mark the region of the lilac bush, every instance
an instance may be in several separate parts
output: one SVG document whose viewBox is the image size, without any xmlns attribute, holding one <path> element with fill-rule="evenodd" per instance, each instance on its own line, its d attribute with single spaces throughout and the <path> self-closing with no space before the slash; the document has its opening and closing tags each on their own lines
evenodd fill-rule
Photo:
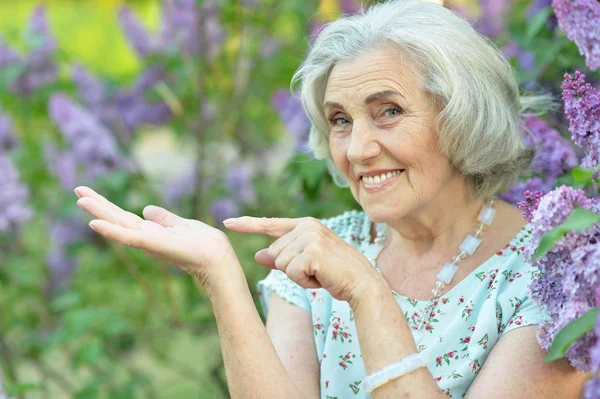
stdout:
<svg viewBox="0 0 600 399">
<path fill-rule="evenodd" d="M 574 42 L 578 46 L 580 54 L 584 55 L 588 67 L 592 70 L 600 69 L 600 25 L 598 22 L 600 19 L 600 3 L 596 0 L 553 0 L 552 5 L 556 14 L 560 28 L 564 31 L 568 38 Z"/>
<path fill-rule="evenodd" d="M 8 232 L 29 220 L 33 213 L 27 204 L 29 199 L 29 191 L 28 187 L 19 181 L 19 173 L 7 157 L 0 153 L 0 234 Z"/>
<path fill-rule="evenodd" d="M 562 84 L 565 113 L 569 123 L 569 129 L 572 135 L 571 137 L 574 143 L 585 150 L 585 156 L 580 165 L 585 168 L 594 168 L 598 165 L 600 157 L 600 91 L 585 82 L 585 75 L 578 71 L 571 75 L 566 73 Z"/>
<path fill-rule="evenodd" d="M 594 306 L 595 289 L 600 280 L 600 265 L 598 261 L 600 254 L 600 246 L 598 242 L 600 235 L 600 226 L 595 225 L 583 232 L 570 232 L 556 242 L 549 252 L 534 262 L 541 274 L 529 287 L 531 298 L 547 311 L 551 320 L 540 325 L 538 329 L 538 340 L 543 349 L 548 350 L 556 334 L 567 324 L 583 315 Z M 600 213 L 599 200 L 587 198 L 584 192 L 563 185 L 541 198 L 531 220 L 533 237 L 523 253 L 527 257 L 531 257 L 544 234 L 563 223 L 576 207 Z M 589 348 L 596 338 L 590 333 L 576 341 L 567 352 L 566 356 L 573 366 L 583 371 L 588 371 L 590 367 Z"/>
</svg>

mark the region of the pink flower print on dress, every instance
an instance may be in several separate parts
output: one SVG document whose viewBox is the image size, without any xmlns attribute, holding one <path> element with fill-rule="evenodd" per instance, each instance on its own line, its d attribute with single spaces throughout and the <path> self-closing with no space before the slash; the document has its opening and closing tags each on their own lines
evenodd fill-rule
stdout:
<svg viewBox="0 0 600 399">
<path fill-rule="evenodd" d="M 325 385 L 326 388 L 329 388 L 329 385 L 330 381 L 328 380 L 326 380 Z"/>
</svg>

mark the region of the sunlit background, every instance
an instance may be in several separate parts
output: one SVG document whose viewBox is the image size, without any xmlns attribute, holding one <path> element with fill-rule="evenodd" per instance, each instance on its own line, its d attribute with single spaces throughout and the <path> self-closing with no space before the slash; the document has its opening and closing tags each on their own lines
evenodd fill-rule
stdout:
<svg viewBox="0 0 600 399">
<path fill-rule="evenodd" d="M 139 214 L 146 204 L 159 204 L 181 215 L 219 226 L 225 218 L 242 215 L 298 217 L 303 216 L 327 217 L 358 207 L 347 190 L 334 186 L 323 162 L 312 159 L 307 150 L 308 122 L 297 98 L 290 95 L 289 80 L 305 55 L 310 41 L 325 23 L 361 8 L 355 0 L 187 0 L 159 1 L 75 0 L 37 1 L 22 0 L 0 2 L 0 318 L 0 364 L 6 392 L 20 398 L 227 398 L 228 393 L 214 320 L 208 300 L 191 278 L 173 267 L 153 261 L 140 252 L 108 243 L 87 228 L 88 217 L 78 210 L 72 188 L 85 183 L 119 205 Z M 457 0 L 445 4 L 467 18 L 509 56 L 524 90 L 559 93 L 563 73 L 574 68 L 589 72 L 577 48 L 558 28 L 549 1 L 489 0 L 482 2 Z M 560 138 L 566 154 L 558 164 L 538 166 L 504 197 L 514 203 L 522 199 L 523 188 L 534 187 L 547 191 L 561 182 L 574 182 L 569 172 L 582 155 Z M 268 272 L 254 262 L 254 253 L 269 244 L 266 238 L 229 234 L 244 268 L 251 290 Z M 548 116 L 557 136 L 569 137 L 561 112 Z"/>
</svg>

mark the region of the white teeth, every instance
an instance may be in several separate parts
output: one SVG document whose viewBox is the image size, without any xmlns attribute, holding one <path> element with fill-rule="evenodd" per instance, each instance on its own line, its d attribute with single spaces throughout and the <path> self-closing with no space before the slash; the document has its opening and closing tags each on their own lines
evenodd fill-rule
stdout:
<svg viewBox="0 0 600 399">
<path fill-rule="evenodd" d="M 402 171 L 397 170 L 396 171 L 384 173 L 380 175 L 376 176 L 363 176 L 362 179 L 366 184 L 377 184 L 381 183 L 390 178 L 400 173 Z"/>
</svg>

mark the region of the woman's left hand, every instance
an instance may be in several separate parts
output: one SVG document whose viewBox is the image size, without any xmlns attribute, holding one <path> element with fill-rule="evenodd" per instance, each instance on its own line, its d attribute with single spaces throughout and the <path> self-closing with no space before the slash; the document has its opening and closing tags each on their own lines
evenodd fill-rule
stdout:
<svg viewBox="0 0 600 399">
<path fill-rule="evenodd" d="M 255 257 L 258 263 L 268 268 L 281 270 L 293 281 L 304 288 L 324 288 L 337 300 L 350 302 L 357 299 L 363 291 L 378 281 L 376 269 L 371 265 L 367 258 L 315 218 L 310 217 L 297 219 L 273 218 L 257 218 L 244 216 L 223 223 L 230 230 L 242 233 L 265 234 L 278 239 L 267 248 L 256 253 Z"/>
</svg>

